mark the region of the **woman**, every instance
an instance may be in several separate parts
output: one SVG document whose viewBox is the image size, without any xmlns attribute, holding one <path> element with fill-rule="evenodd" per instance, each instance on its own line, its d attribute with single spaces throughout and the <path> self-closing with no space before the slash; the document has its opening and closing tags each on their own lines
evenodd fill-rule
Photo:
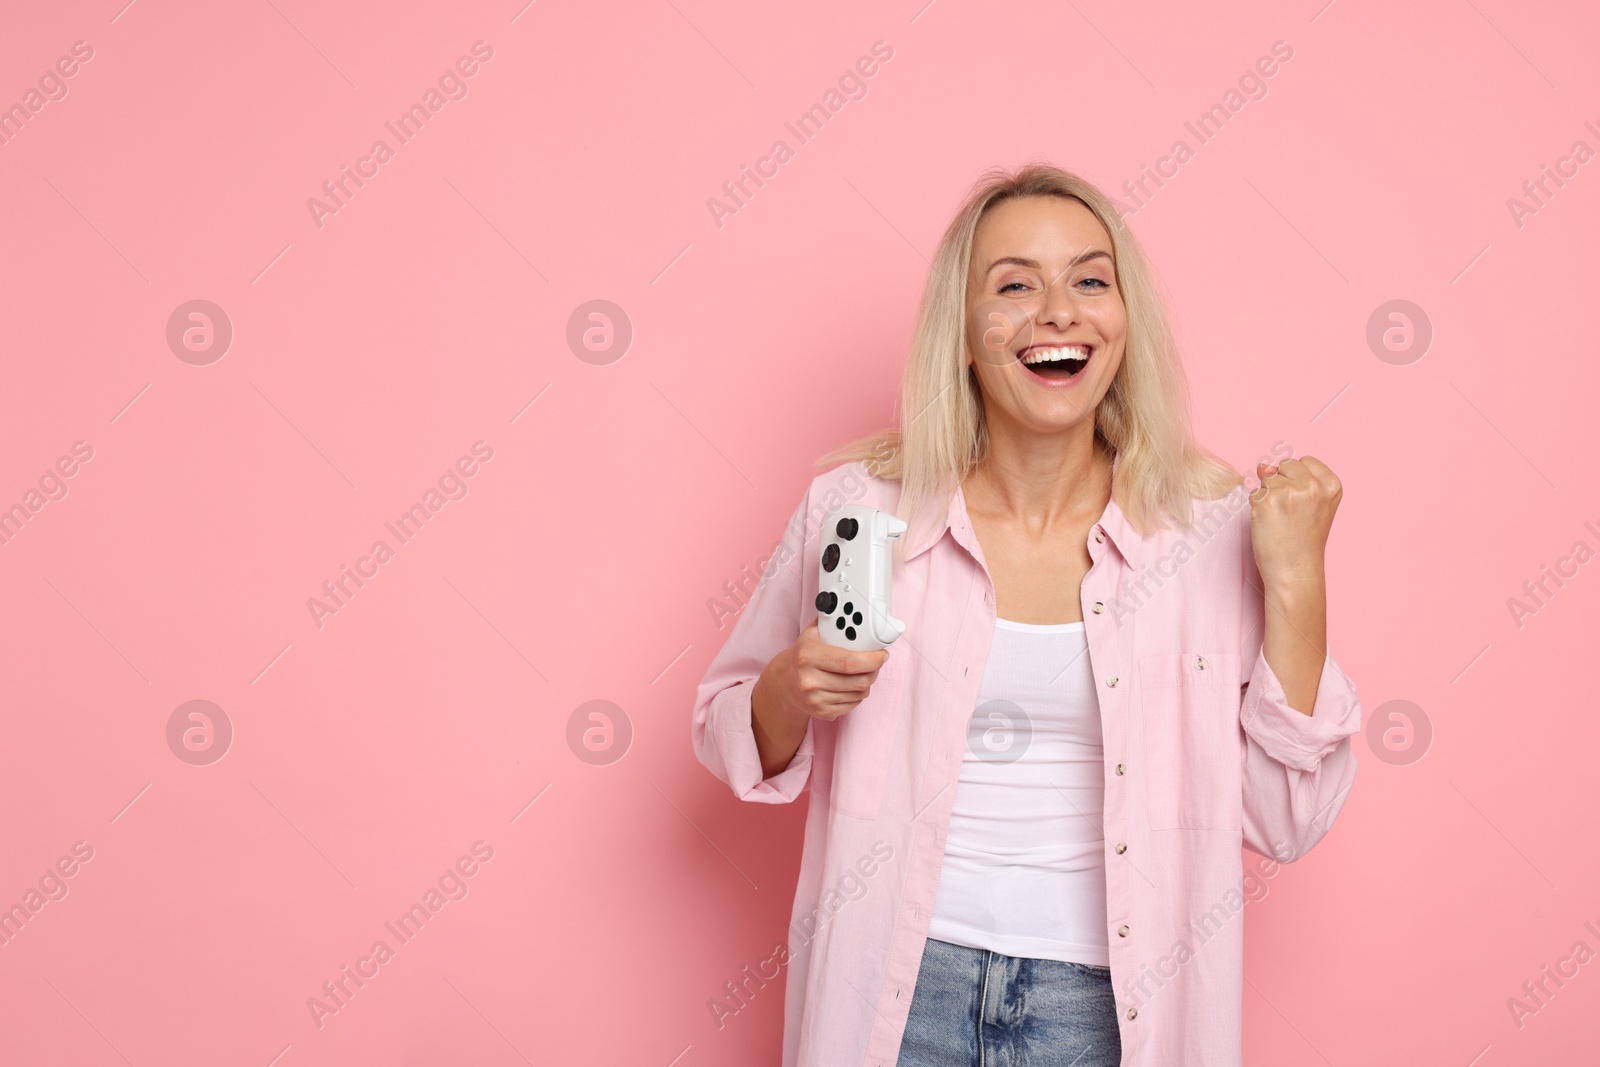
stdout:
<svg viewBox="0 0 1600 1067">
<path fill-rule="evenodd" d="M 1283 863 L 1305 854 L 1327 831 L 1353 785 L 1357 692 L 1326 650 L 1324 547 L 1342 488 L 1329 467 L 1309 456 L 1258 465 L 1259 489 L 1191 440 L 1184 380 L 1149 266 L 1109 200 L 1088 182 L 1050 166 L 987 174 L 944 233 L 928 282 L 904 379 L 901 426 L 831 454 L 795 514 L 790 531 L 699 688 L 692 731 L 698 757 L 743 800 L 786 804 L 810 787 L 804 851 L 788 945 L 774 946 L 787 975 L 784 1067 L 1011 1064 L 1237 1065 L 1240 1061 L 1243 916 L 1241 845 Z M 892 510 L 911 524 L 896 546 L 891 609 L 908 627 L 889 651 L 857 652 L 821 644 L 816 626 L 818 524 L 846 501 Z"/>
</svg>

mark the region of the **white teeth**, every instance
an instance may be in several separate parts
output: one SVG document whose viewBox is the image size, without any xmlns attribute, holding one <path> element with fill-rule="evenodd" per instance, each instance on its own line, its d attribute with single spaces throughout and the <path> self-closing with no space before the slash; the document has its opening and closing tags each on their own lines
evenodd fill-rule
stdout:
<svg viewBox="0 0 1600 1067">
<path fill-rule="evenodd" d="M 1028 353 L 1023 362 L 1028 365 L 1065 360 L 1077 361 L 1081 362 L 1087 359 L 1090 353 L 1086 346 L 1066 346 L 1056 348 L 1036 349 Z"/>
</svg>

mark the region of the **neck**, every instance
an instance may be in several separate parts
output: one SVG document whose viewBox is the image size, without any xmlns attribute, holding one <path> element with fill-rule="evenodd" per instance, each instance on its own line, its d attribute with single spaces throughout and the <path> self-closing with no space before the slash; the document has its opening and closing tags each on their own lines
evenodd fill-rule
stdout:
<svg viewBox="0 0 1600 1067">
<path fill-rule="evenodd" d="M 1085 420 L 1065 430 L 1045 435 L 1006 423 L 990 423 L 988 452 L 963 483 L 962 489 L 969 510 L 1024 519 L 1029 525 L 1048 525 L 1059 519 L 1070 519 L 1089 512 L 1094 517 L 1102 513 L 1111 497 L 1112 452 L 1097 440 L 1092 420 Z"/>
</svg>

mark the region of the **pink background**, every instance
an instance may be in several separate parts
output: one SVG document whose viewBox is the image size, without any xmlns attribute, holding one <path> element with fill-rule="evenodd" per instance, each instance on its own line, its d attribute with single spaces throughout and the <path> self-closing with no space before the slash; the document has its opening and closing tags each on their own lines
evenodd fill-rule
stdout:
<svg viewBox="0 0 1600 1067">
<path fill-rule="evenodd" d="M 353 4 L 109 1 L 19 7 L 0 36 L 0 103 L 17 102 L 80 39 L 94 54 L 0 151 L 4 217 L 0 507 L 20 503 L 77 440 L 94 454 L 0 551 L 5 618 L 0 906 L 20 901 L 78 840 L 94 854 L 0 951 L 0 1061 L 82 1064 L 775 1064 L 783 996 L 774 984 L 719 1030 L 706 1002 L 785 934 L 805 808 L 741 805 L 694 760 L 688 726 L 694 685 L 723 638 L 706 603 L 772 549 L 822 450 L 887 422 L 927 258 L 963 191 L 984 166 L 1047 157 L 1115 192 L 1185 138 L 1195 155 L 1129 218 L 1162 273 L 1186 356 L 1200 438 L 1243 470 L 1280 441 L 1328 461 L 1347 487 L 1331 550 L 1331 643 L 1372 717 L 1388 700 L 1414 701 L 1434 731 L 1424 759 L 1358 736 L 1359 783 L 1330 837 L 1247 908 L 1246 1063 L 1592 1063 L 1600 1022 L 1600 963 L 1590 962 L 1519 1026 L 1506 1002 L 1600 926 L 1594 661 L 1600 564 L 1588 563 L 1519 628 L 1506 602 L 1581 539 L 1600 550 L 1593 328 L 1600 163 L 1588 163 L 1519 227 L 1506 202 L 1600 124 L 1594 12 L 1550 3 L 1050 4 L 734 4 L 729 2 Z M 306 605 L 479 440 L 494 450 L 466 487 L 319 629 Z M 479 40 L 494 57 L 320 229 L 306 205 Z M 356 960 L 478 840 L 494 857 L 320 1029 L 306 1002 Z M 220 305 L 235 333 L 222 359 L 194 366 L 167 346 L 168 317 L 194 298 Z M 569 315 L 596 298 L 622 307 L 634 336 L 620 361 L 580 361 L 565 340 Z M 214 701 L 235 730 L 225 757 L 206 766 L 179 760 L 165 733 L 175 708 Z M 593 766 L 568 745 L 568 717 L 591 699 L 618 704 L 633 730 L 624 759 Z M 1380 361 L 1365 336 L 1374 309 L 1399 298 L 1420 306 L 1435 334 L 1423 358 Z M 784 130 L 880 39 L 894 53 L 808 145 Z M 1278 41 L 1294 54 L 1207 145 L 1184 129 Z M 705 202 L 782 137 L 795 156 L 719 229 Z"/>
</svg>

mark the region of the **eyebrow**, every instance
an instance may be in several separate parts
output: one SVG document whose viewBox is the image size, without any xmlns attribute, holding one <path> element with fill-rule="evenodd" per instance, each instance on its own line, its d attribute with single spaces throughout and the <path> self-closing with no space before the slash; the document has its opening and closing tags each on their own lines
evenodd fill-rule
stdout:
<svg viewBox="0 0 1600 1067">
<path fill-rule="evenodd" d="M 1036 261 L 1020 257 L 1009 256 L 1000 258 L 994 261 L 987 270 L 985 276 L 996 268 L 1003 265 L 1017 265 L 1033 269 L 1041 269 L 1041 265 Z M 1111 259 L 1110 253 L 1102 249 L 1087 249 L 1067 265 L 1069 270 L 1084 262 L 1099 257 Z"/>
</svg>

